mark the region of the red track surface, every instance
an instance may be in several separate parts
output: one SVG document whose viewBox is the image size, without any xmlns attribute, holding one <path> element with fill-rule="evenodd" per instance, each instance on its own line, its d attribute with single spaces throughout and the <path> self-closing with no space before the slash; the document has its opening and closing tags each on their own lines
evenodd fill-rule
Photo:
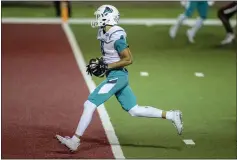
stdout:
<svg viewBox="0 0 237 160">
<path fill-rule="evenodd" d="M 55 134 L 67 135 L 71 136 L 75 130 L 83 109 L 83 103 L 86 99 L 89 91 L 79 70 L 66 37 L 60 25 L 12 25 L 4 24 L 2 27 L 2 117 L 2 158 L 113 158 L 112 152 L 101 123 L 97 113 L 95 115 L 92 123 L 85 133 L 79 152 L 72 154 L 54 138 Z"/>
</svg>

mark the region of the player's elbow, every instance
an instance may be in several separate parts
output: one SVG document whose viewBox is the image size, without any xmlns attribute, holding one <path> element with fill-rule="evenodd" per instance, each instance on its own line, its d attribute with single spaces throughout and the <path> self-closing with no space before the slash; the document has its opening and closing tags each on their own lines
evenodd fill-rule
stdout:
<svg viewBox="0 0 237 160">
<path fill-rule="evenodd" d="M 132 60 L 127 60 L 126 62 L 126 66 L 131 65 L 133 63 Z"/>
<path fill-rule="evenodd" d="M 125 65 L 131 65 L 133 62 L 131 58 L 127 58 L 123 60 L 125 63 Z"/>
<path fill-rule="evenodd" d="M 129 57 L 128 62 L 130 66 L 133 62 L 133 58 L 131 57 Z"/>
</svg>

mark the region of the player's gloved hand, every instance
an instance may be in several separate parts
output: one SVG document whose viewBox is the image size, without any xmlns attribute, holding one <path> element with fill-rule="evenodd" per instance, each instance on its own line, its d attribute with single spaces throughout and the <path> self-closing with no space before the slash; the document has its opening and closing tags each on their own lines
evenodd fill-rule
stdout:
<svg viewBox="0 0 237 160">
<path fill-rule="evenodd" d="M 87 66 L 87 70 L 86 70 L 88 74 L 92 76 L 93 75 L 97 77 L 103 77 L 108 69 L 108 65 L 104 63 L 102 56 L 101 58 L 97 58 L 93 59 L 90 60 L 88 65 Z"/>
</svg>

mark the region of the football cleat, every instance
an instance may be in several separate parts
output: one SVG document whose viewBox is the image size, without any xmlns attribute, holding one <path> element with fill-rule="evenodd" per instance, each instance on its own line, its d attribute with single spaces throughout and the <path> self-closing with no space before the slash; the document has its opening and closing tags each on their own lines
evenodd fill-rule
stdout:
<svg viewBox="0 0 237 160">
<path fill-rule="evenodd" d="M 80 141 L 77 142 L 72 140 L 72 138 L 68 137 L 69 136 L 63 137 L 59 135 L 56 135 L 56 139 L 57 138 L 59 142 L 62 142 L 60 143 L 64 145 L 72 152 L 73 152 L 77 151 L 80 144 Z"/>
<path fill-rule="evenodd" d="M 173 112 L 173 116 L 172 121 L 173 124 L 177 130 L 179 135 L 181 135 L 183 130 L 183 125 L 182 116 L 182 112 L 178 110 L 173 110 L 175 111 L 171 111 Z"/>
<path fill-rule="evenodd" d="M 187 30 L 186 34 L 190 43 L 195 43 L 194 38 L 194 36 L 190 28 L 189 30 Z"/>
<path fill-rule="evenodd" d="M 221 40 L 221 45 L 224 45 L 232 43 L 235 38 L 234 34 L 229 34 L 231 33 L 227 34 L 224 40 L 222 42 Z"/>
<path fill-rule="evenodd" d="M 176 36 L 177 32 L 177 28 L 176 28 L 173 26 L 172 26 L 169 31 L 169 34 L 172 39 L 174 39 Z"/>
</svg>

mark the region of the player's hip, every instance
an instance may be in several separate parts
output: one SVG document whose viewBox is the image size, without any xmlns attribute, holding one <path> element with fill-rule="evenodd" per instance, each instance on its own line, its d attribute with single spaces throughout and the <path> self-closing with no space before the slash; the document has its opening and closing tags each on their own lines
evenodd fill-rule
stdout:
<svg viewBox="0 0 237 160">
<path fill-rule="evenodd" d="M 129 82 L 128 77 L 123 71 L 111 71 L 108 75 L 106 79 L 98 85 L 94 91 L 89 95 L 88 100 L 92 102 L 93 103 L 98 106 L 106 101 L 112 96 L 122 90 L 127 86 Z"/>
<path fill-rule="evenodd" d="M 111 78 L 124 76 L 128 77 L 128 70 L 125 68 L 117 68 L 119 69 L 114 69 L 107 71 L 106 75 L 107 79 L 110 79 Z"/>
</svg>

